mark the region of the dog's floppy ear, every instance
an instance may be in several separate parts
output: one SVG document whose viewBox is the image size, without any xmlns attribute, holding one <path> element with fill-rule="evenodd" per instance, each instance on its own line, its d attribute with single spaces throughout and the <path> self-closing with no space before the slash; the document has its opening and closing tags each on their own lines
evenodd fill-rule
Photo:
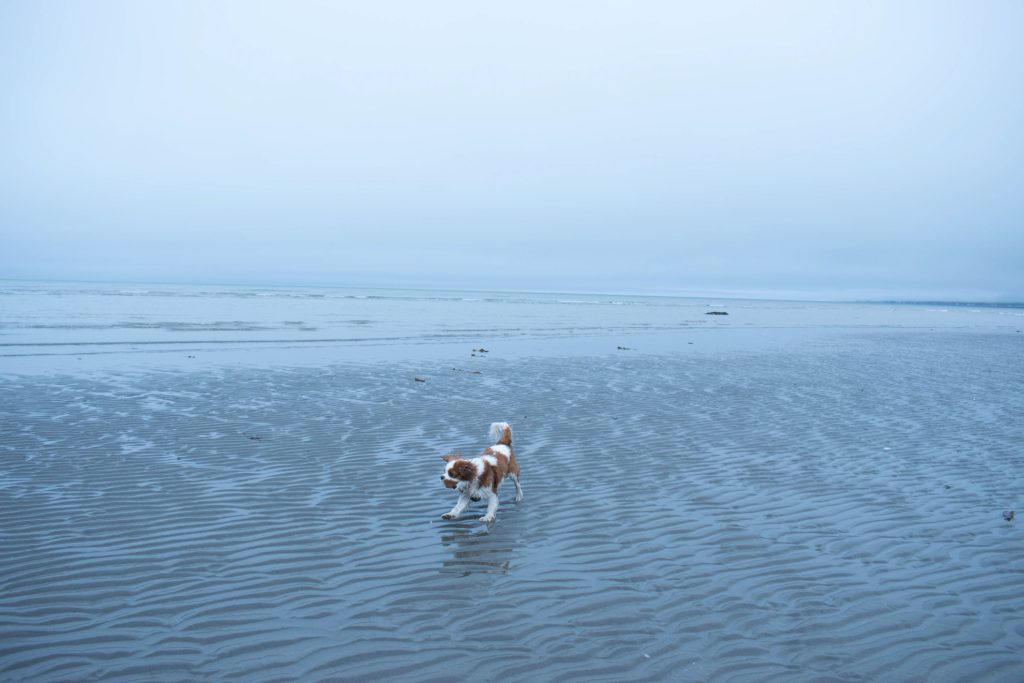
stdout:
<svg viewBox="0 0 1024 683">
<path fill-rule="evenodd" d="M 455 478 L 467 481 L 471 481 L 476 478 L 477 474 L 476 468 L 470 461 L 461 460 L 451 468 L 451 475 Z"/>
</svg>

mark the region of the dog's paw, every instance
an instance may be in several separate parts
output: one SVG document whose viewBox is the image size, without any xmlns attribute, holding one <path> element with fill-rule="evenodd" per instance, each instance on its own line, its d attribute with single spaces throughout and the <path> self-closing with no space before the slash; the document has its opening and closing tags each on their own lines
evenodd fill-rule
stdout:
<svg viewBox="0 0 1024 683">
<path fill-rule="evenodd" d="M 444 520 L 452 520 L 457 518 L 457 516 L 449 512 L 442 515 L 441 518 Z"/>
<path fill-rule="evenodd" d="M 514 502 L 518 503 L 522 501 L 524 497 L 522 494 L 515 495 Z"/>
<path fill-rule="evenodd" d="M 495 517 L 487 515 L 484 516 L 479 518 L 479 521 L 485 523 L 493 523 L 495 519 Z"/>
</svg>

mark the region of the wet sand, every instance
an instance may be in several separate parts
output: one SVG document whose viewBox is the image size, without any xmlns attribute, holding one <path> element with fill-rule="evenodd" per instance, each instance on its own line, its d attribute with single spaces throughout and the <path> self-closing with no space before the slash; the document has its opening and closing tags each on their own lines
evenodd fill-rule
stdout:
<svg viewBox="0 0 1024 683">
<path fill-rule="evenodd" d="M 5 376 L 0 391 L 0 679 L 42 681 L 346 680 L 659 681 L 1024 681 L 1024 448 L 1024 334 L 897 331 L 843 335 L 826 342 L 665 354 L 626 351 L 570 357 L 503 358 L 499 351 L 454 362 L 401 361 L 307 367 L 156 369 L 83 375 Z M 526 500 L 515 505 L 508 485 L 493 526 L 479 524 L 480 505 L 453 523 L 439 519 L 454 501 L 438 480 L 442 454 L 456 448 L 473 455 L 483 447 L 490 421 L 512 422 Z"/>
</svg>

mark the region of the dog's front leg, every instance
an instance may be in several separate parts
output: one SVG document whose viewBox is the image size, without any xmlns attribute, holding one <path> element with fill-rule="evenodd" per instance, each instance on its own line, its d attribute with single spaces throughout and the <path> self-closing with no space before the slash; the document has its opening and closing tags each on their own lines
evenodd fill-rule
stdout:
<svg viewBox="0 0 1024 683">
<path fill-rule="evenodd" d="M 458 518 L 468 505 L 470 501 L 470 496 L 465 492 L 461 492 L 458 500 L 452 510 L 442 515 L 442 519 L 449 520 Z"/>
<path fill-rule="evenodd" d="M 485 523 L 490 523 L 494 521 L 496 512 L 498 505 L 498 498 L 497 494 L 490 490 L 485 488 L 480 491 L 481 495 L 487 498 L 488 502 L 487 513 L 478 520 Z"/>
</svg>

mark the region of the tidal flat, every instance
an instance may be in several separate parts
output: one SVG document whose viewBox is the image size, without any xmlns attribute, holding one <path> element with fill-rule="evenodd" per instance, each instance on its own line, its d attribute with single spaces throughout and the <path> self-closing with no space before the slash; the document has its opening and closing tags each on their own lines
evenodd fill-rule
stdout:
<svg viewBox="0 0 1024 683">
<path fill-rule="evenodd" d="M 506 338 L 495 334 L 452 355 L 398 357 L 394 347 L 374 361 L 298 363 L 211 362 L 137 363 L 78 371 L 6 372 L 0 389 L 0 679 L 29 681 L 374 680 L 633 681 L 1018 681 L 1024 679 L 1024 540 L 1019 513 L 1024 510 L 1024 336 L 1012 330 L 869 326 L 766 338 L 761 328 L 745 329 L 733 307 L 731 332 L 676 330 L 676 349 L 644 349 L 647 332 L 595 334 L 609 351 L 564 352 L 573 335 L 558 336 L 559 353 L 504 352 Z M 455 522 L 440 520 L 454 500 L 438 481 L 444 453 L 478 454 L 493 420 L 510 421 L 526 499 L 515 505 L 511 486 L 503 487 L 495 524 L 479 523 L 479 505 Z"/>
</svg>

